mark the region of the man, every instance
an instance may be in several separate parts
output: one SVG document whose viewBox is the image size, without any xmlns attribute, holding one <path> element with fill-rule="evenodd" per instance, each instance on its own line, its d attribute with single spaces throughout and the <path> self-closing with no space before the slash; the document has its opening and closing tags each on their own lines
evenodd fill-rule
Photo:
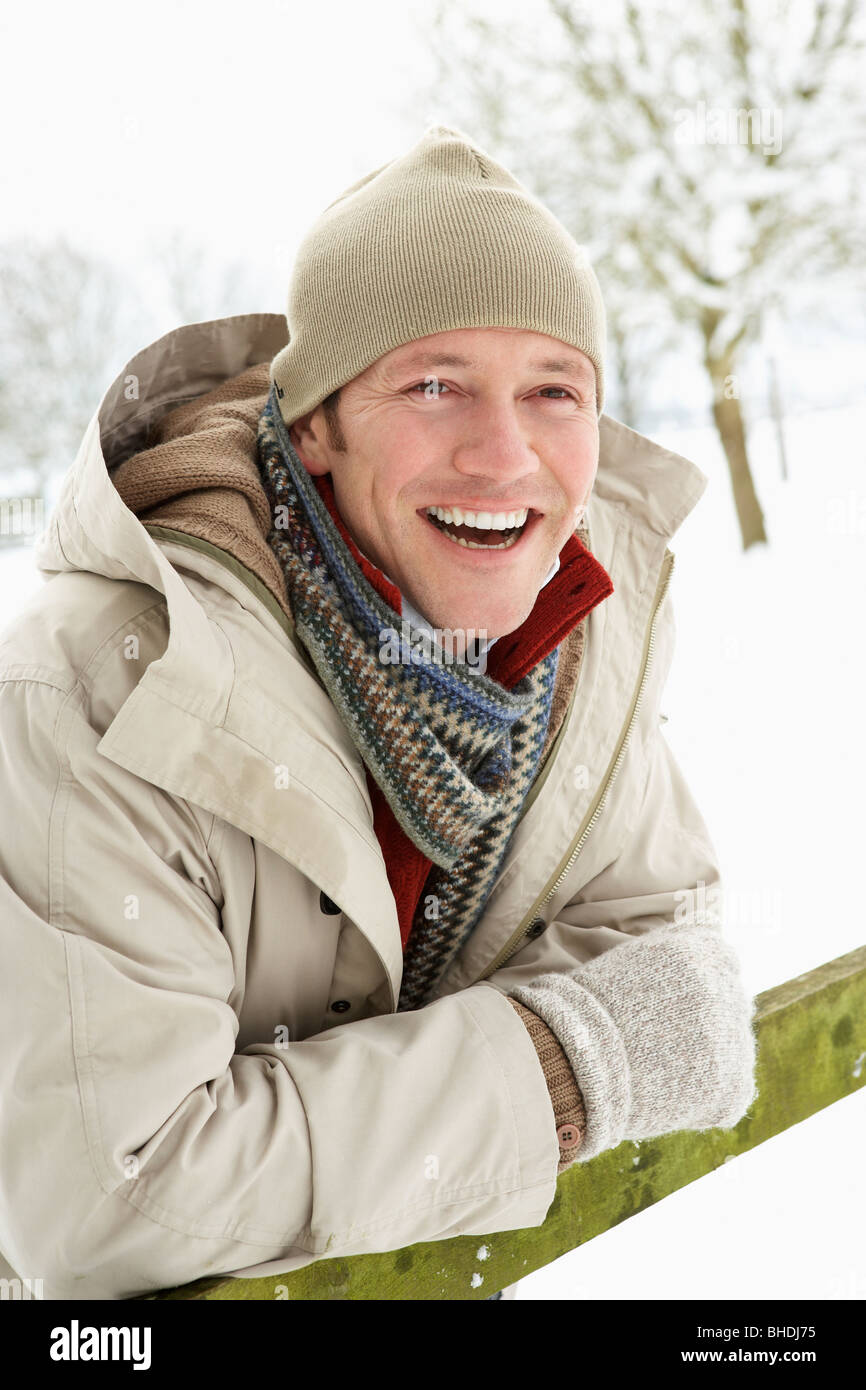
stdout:
<svg viewBox="0 0 866 1390">
<path fill-rule="evenodd" d="M 434 126 L 409 151 L 346 190 L 310 229 L 295 264 L 286 319 L 257 313 L 178 329 L 134 357 L 103 397 L 37 553 L 49 583 L 4 636 L 0 704 L 4 784 L 0 886 L 5 991 L 0 1052 L 0 1252 L 18 1275 L 43 1278 L 46 1297 L 126 1298 L 216 1273 L 284 1273 L 320 1259 L 541 1225 L 562 1171 L 628 1139 L 736 1124 L 754 1099 L 752 1009 L 716 911 L 720 876 L 706 828 L 661 733 L 659 701 L 673 653 L 669 539 L 707 484 L 698 469 L 604 416 L 604 311 L 594 273 L 564 227 L 460 130 Z"/>
</svg>

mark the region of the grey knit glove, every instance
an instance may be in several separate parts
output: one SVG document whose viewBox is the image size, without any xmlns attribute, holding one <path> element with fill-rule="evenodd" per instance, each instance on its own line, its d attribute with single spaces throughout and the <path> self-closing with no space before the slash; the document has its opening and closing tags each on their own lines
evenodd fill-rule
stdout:
<svg viewBox="0 0 866 1390">
<path fill-rule="evenodd" d="M 627 1139 L 640 1140 L 680 1130 L 731 1128 L 744 1116 L 757 1095 L 754 1078 L 757 1049 L 752 1023 L 755 1002 L 744 992 L 738 958 L 715 920 L 703 913 L 684 922 L 656 929 L 604 951 L 572 972 L 545 973 L 509 992 L 546 1022 L 567 1055 L 586 1105 L 586 1131 L 575 1161 L 584 1162 Z"/>
</svg>

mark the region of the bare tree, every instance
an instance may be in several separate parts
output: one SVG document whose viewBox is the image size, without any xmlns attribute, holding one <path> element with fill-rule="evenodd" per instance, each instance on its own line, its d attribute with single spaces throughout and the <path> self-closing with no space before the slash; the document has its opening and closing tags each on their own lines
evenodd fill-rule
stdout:
<svg viewBox="0 0 866 1390">
<path fill-rule="evenodd" d="M 123 363 L 124 355 L 138 347 L 136 332 L 140 320 L 135 299 L 119 272 L 103 260 L 88 254 L 63 239 L 39 244 L 16 239 L 0 246 L 0 473 L 27 470 L 36 493 L 44 497 L 48 477 L 69 467 L 102 392 Z"/>
<path fill-rule="evenodd" d="M 184 233 L 176 232 L 148 251 L 126 272 L 62 239 L 43 243 L 18 240 L 0 244 L 0 473 L 45 499 L 49 481 L 69 468 L 103 392 L 129 358 L 149 342 L 179 324 L 262 309 L 266 299 L 263 274 L 256 265 L 222 261 Z"/>
<path fill-rule="evenodd" d="M 709 384 L 713 416 L 728 465 L 744 549 L 767 538 L 750 466 L 740 397 L 745 349 L 757 341 L 764 309 L 787 310 L 807 283 L 825 285 L 854 271 L 862 281 L 866 244 L 864 209 L 866 118 L 861 70 L 864 51 L 862 13 L 856 0 L 694 0 L 688 7 L 670 0 L 608 0 L 604 7 L 567 0 L 543 0 L 527 25 L 525 11 L 517 24 L 440 2 L 427 31 L 438 65 L 429 101 L 483 141 L 587 245 L 605 294 L 623 413 L 636 413 L 631 379 L 647 360 L 690 344 Z"/>
</svg>

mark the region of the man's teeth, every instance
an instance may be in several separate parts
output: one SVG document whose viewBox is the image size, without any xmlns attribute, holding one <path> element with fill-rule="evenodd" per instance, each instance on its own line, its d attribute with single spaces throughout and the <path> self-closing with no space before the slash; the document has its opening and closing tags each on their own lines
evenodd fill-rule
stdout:
<svg viewBox="0 0 866 1390">
<path fill-rule="evenodd" d="M 431 521 L 438 522 L 438 527 L 447 538 L 466 548 L 491 550 L 510 548 L 520 539 L 528 516 L 528 508 L 517 511 L 496 513 L 464 511 L 458 507 L 436 507 L 426 508 Z M 457 537 L 449 527 L 467 527 L 488 532 L 495 530 L 508 533 L 506 537 L 500 544 L 477 543 L 464 536 Z"/>
<path fill-rule="evenodd" d="M 522 526 L 527 519 L 528 509 L 508 513 L 500 512 L 496 513 L 464 511 L 458 507 L 449 508 L 430 507 L 426 509 L 428 514 L 447 524 L 464 525 L 486 530 L 505 530 Z"/>
</svg>

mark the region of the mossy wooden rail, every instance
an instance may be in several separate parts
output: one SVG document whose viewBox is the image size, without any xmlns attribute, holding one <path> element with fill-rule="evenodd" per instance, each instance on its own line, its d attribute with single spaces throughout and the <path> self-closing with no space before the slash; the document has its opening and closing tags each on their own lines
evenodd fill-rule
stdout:
<svg viewBox="0 0 866 1390">
<path fill-rule="evenodd" d="M 584 1165 L 576 1164 L 559 1177 L 556 1194 L 543 1226 L 425 1243 L 386 1253 L 322 1260 L 296 1272 L 253 1279 L 208 1278 L 151 1296 L 158 1299 L 257 1300 L 481 1300 L 574 1249 L 649 1206 L 866 1084 L 866 947 L 862 947 L 758 995 L 755 1025 L 758 1039 L 757 1097 L 748 1113 L 733 1130 L 686 1131 L 636 1144 L 629 1140 Z"/>
</svg>

